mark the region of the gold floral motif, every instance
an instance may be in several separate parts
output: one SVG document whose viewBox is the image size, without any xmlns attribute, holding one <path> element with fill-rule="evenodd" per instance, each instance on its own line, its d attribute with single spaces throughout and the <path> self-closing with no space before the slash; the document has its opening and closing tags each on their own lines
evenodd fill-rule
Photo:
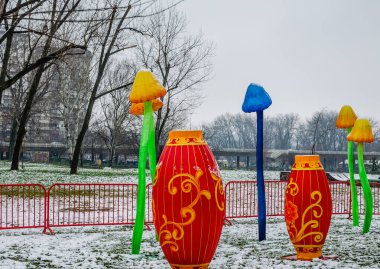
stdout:
<svg viewBox="0 0 380 269">
<path fill-rule="evenodd" d="M 152 201 L 152 207 L 153 221 L 155 221 L 156 217 L 155 204 L 153 198 Z"/>
<path fill-rule="evenodd" d="M 318 161 L 311 161 L 307 162 L 297 162 L 293 164 L 292 170 L 323 170 L 323 168 L 322 164 Z"/>
<path fill-rule="evenodd" d="M 178 245 L 175 241 L 181 240 L 184 236 L 184 232 L 183 227 L 189 225 L 194 221 L 196 217 L 196 213 L 193 208 L 198 202 L 202 195 L 209 200 L 211 199 L 211 193 L 207 190 L 201 190 L 200 187 L 199 178 L 203 175 L 203 171 L 198 168 L 196 171 L 195 176 L 188 174 L 184 173 L 178 174 L 172 177 L 168 184 L 168 190 L 171 195 L 176 195 L 178 191 L 177 187 L 174 186 L 173 183 L 176 179 L 185 177 L 185 179 L 181 181 L 181 189 L 182 193 L 190 193 L 194 187 L 197 192 L 195 199 L 188 205 L 181 208 L 180 213 L 182 217 L 187 220 L 181 223 L 167 220 L 167 216 L 163 213 L 162 217 L 164 221 L 160 228 L 159 236 L 162 247 L 166 245 L 171 245 L 170 249 L 174 252 L 178 252 Z M 171 231 L 167 228 L 169 224 L 173 226 L 173 230 Z M 163 235 L 163 240 L 160 239 Z"/>
<path fill-rule="evenodd" d="M 314 236 L 313 240 L 317 243 L 323 241 L 323 234 L 320 232 L 310 232 L 305 234 L 305 230 L 309 227 L 314 229 L 319 227 L 319 221 L 315 219 L 309 221 L 305 223 L 305 217 L 311 210 L 314 218 L 321 218 L 323 214 L 323 209 L 320 204 L 322 197 L 321 193 L 318 191 L 312 191 L 311 196 L 312 200 L 318 200 L 310 205 L 305 210 L 302 215 L 301 228 L 298 232 L 298 230 L 294 223 L 296 218 L 292 218 L 286 222 L 287 228 L 291 239 L 294 244 L 309 236 Z"/>
<path fill-rule="evenodd" d="M 314 258 L 318 258 L 322 256 L 322 246 L 324 245 L 294 245 L 295 249 L 297 253 L 297 259 L 304 260 L 311 260 Z"/>
<path fill-rule="evenodd" d="M 294 224 L 295 220 L 298 219 L 298 209 L 297 205 L 296 205 L 290 201 L 287 201 L 285 205 L 285 217 L 287 224 Z"/>
<path fill-rule="evenodd" d="M 156 185 L 158 181 L 158 177 L 159 171 L 160 170 L 162 165 L 162 161 L 159 161 L 156 166 L 156 169 L 153 181 L 153 185 L 151 186 L 155 186 Z"/>
<path fill-rule="evenodd" d="M 297 183 L 296 183 L 292 180 L 295 180 L 291 177 L 288 184 L 286 189 L 286 193 L 289 193 L 290 191 L 290 195 L 293 196 L 297 195 L 299 191 L 299 187 L 298 187 Z"/>
<path fill-rule="evenodd" d="M 170 248 L 173 252 L 177 252 L 179 250 L 179 246 L 178 245 L 175 241 L 181 240 L 183 238 L 184 234 L 183 225 L 180 224 L 182 223 L 177 223 L 172 221 L 168 221 L 166 216 L 164 213 L 162 216 L 164 220 L 164 224 L 160 227 L 159 239 L 162 235 L 164 239 L 164 240 L 161 244 L 162 248 L 166 245 L 171 245 Z M 174 230 L 170 231 L 167 229 L 163 229 L 169 225 L 173 225 L 173 229 Z"/>
<path fill-rule="evenodd" d="M 294 245 L 295 248 L 297 252 L 300 251 L 298 252 L 309 253 L 318 252 L 322 250 L 322 245 Z"/>
<path fill-rule="evenodd" d="M 215 198 L 216 204 L 218 208 L 220 211 L 224 211 L 225 207 L 224 198 L 224 190 L 221 177 L 217 175 L 215 171 L 212 171 L 210 168 L 210 174 L 214 181 L 216 181 L 215 188 Z M 218 196 L 218 192 L 220 197 L 222 197 L 222 201 L 220 202 L 219 203 Z"/>
<path fill-rule="evenodd" d="M 207 145 L 207 144 L 203 138 L 204 137 L 176 137 L 178 138 L 173 138 L 168 140 L 166 144 L 166 146 L 174 146 L 191 145 Z"/>
</svg>

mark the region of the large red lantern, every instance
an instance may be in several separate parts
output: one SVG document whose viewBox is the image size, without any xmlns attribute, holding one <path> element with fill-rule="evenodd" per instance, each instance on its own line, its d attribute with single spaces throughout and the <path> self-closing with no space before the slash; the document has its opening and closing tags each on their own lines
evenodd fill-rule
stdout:
<svg viewBox="0 0 380 269">
<path fill-rule="evenodd" d="M 303 260 L 310 260 L 314 258 L 318 258 L 322 256 L 322 248 L 329 230 L 332 211 L 332 206 L 331 195 L 327 178 L 318 155 L 311 155 L 309 156 L 295 156 L 295 162 L 288 179 L 285 197 L 285 219 L 288 233 L 297 253 L 297 258 Z"/>
<path fill-rule="evenodd" d="M 173 131 L 169 133 L 169 137 L 158 163 L 153 185 L 153 209 L 154 223 L 159 241 L 163 251 L 172 268 L 207 268 L 213 257 L 220 238 L 225 214 L 225 197 L 222 182 L 217 164 L 209 148 L 203 138 L 201 131 Z"/>
</svg>

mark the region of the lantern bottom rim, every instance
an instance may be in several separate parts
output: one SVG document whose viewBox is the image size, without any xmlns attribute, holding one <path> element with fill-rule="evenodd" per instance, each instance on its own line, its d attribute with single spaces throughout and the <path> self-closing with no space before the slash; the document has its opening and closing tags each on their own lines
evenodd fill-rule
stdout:
<svg viewBox="0 0 380 269">
<path fill-rule="evenodd" d="M 305 253 L 301 252 L 297 252 L 297 259 L 300 260 L 309 260 L 309 261 L 316 258 L 320 258 L 322 255 L 322 251 L 317 251 L 315 252 L 311 252 Z"/>
<path fill-rule="evenodd" d="M 204 263 L 202 264 L 191 265 L 185 264 L 182 265 L 178 264 L 170 264 L 171 268 L 174 269 L 207 269 L 209 265 L 209 263 Z"/>
</svg>

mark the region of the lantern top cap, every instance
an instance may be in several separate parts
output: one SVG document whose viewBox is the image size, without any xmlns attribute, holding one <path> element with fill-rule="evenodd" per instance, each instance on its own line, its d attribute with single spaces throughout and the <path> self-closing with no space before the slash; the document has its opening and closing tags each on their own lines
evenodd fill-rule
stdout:
<svg viewBox="0 0 380 269">
<path fill-rule="evenodd" d="M 351 128 L 354 126 L 356 119 L 357 121 L 357 116 L 350 105 L 344 105 L 340 110 L 339 114 L 336 120 L 336 127 L 342 129 Z"/>
<path fill-rule="evenodd" d="M 163 97 L 166 93 L 166 89 L 162 86 L 153 73 L 145 69 L 141 69 L 143 70 L 138 71 L 134 80 L 129 98 L 132 103 L 142 103 L 153 100 L 157 98 Z"/>
<path fill-rule="evenodd" d="M 201 130 L 174 130 L 169 132 L 169 139 L 184 138 L 197 138 L 203 140 L 203 134 Z"/>
<path fill-rule="evenodd" d="M 169 132 L 169 136 L 167 141 L 166 146 L 188 146 L 192 145 L 194 146 L 207 145 L 206 141 L 204 140 L 203 135 L 201 130 L 181 130 L 177 131 L 171 131 Z"/>
<path fill-rule="evenodd" d="M 251 83 L 248 87 L 246 92 L 244 101 L 242 107 L 243 112 L 248 113 L 253 112 L 262 111 L 269 107 L 272 103 L 271 97 L 269 95 L 262 86 L 261 86 L 257 84 Z"/>
<path fill-rule="evenodd" d="M 135 115 L 143 115 L 144 113 L 144 103 L 132 103 L 131 107 L 130 108 L 130 114 Z M 154 99 L 152 102 L 152 107 L 153 111 L 157 111 L 159 109 L 163 106 L 163 102 L 159 99 Z"/>
<path fill-rule="evenodd" d="M 320 156 L 318 155 L 295 155 L 295 163 L 306 162 L 320 162 Z"/>
<path fill-rule="evenodd" d="M 360 119 L 356 120 L 351 132 L 347 137 L 347 140 L 359 143 L 364 143 L 362 142 L 368 143 L 372 143 L 374 140 L 372 129 L 371 125 L 368 119 Z"/>
</svg>

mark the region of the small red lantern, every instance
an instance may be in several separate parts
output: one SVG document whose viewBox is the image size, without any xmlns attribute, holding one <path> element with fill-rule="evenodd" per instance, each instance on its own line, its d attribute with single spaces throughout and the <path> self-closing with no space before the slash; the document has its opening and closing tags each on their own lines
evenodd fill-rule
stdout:
<svg viewBox="0 0 380 269">
<path fill-rule="evenodd" d="M 209 148 L 203 138 L 201 131 L 173 131 L 169 133 L 169 137 L 158 163 L 153 185 L 153 209 L 154 223 L 161 247 L 172 268 L 207 268 L 213 257 L 220 238 L 225 214 L 225 197 L 222 182 L 217 164 Z"/>
<path fill-rule="evenodd" d="M 327 178 L 318 155 L 311 155 L 309 156 L 295 156 L 295 162 L 289 176 L 285 196 L 285 219 L 288 233 L 297 253 L 297 258 L 301 260 L 311 260 L 322 256 L 322 248 L 326 238 L 330 224 L 332 209 L 331 195 Z"/>
</svg>

